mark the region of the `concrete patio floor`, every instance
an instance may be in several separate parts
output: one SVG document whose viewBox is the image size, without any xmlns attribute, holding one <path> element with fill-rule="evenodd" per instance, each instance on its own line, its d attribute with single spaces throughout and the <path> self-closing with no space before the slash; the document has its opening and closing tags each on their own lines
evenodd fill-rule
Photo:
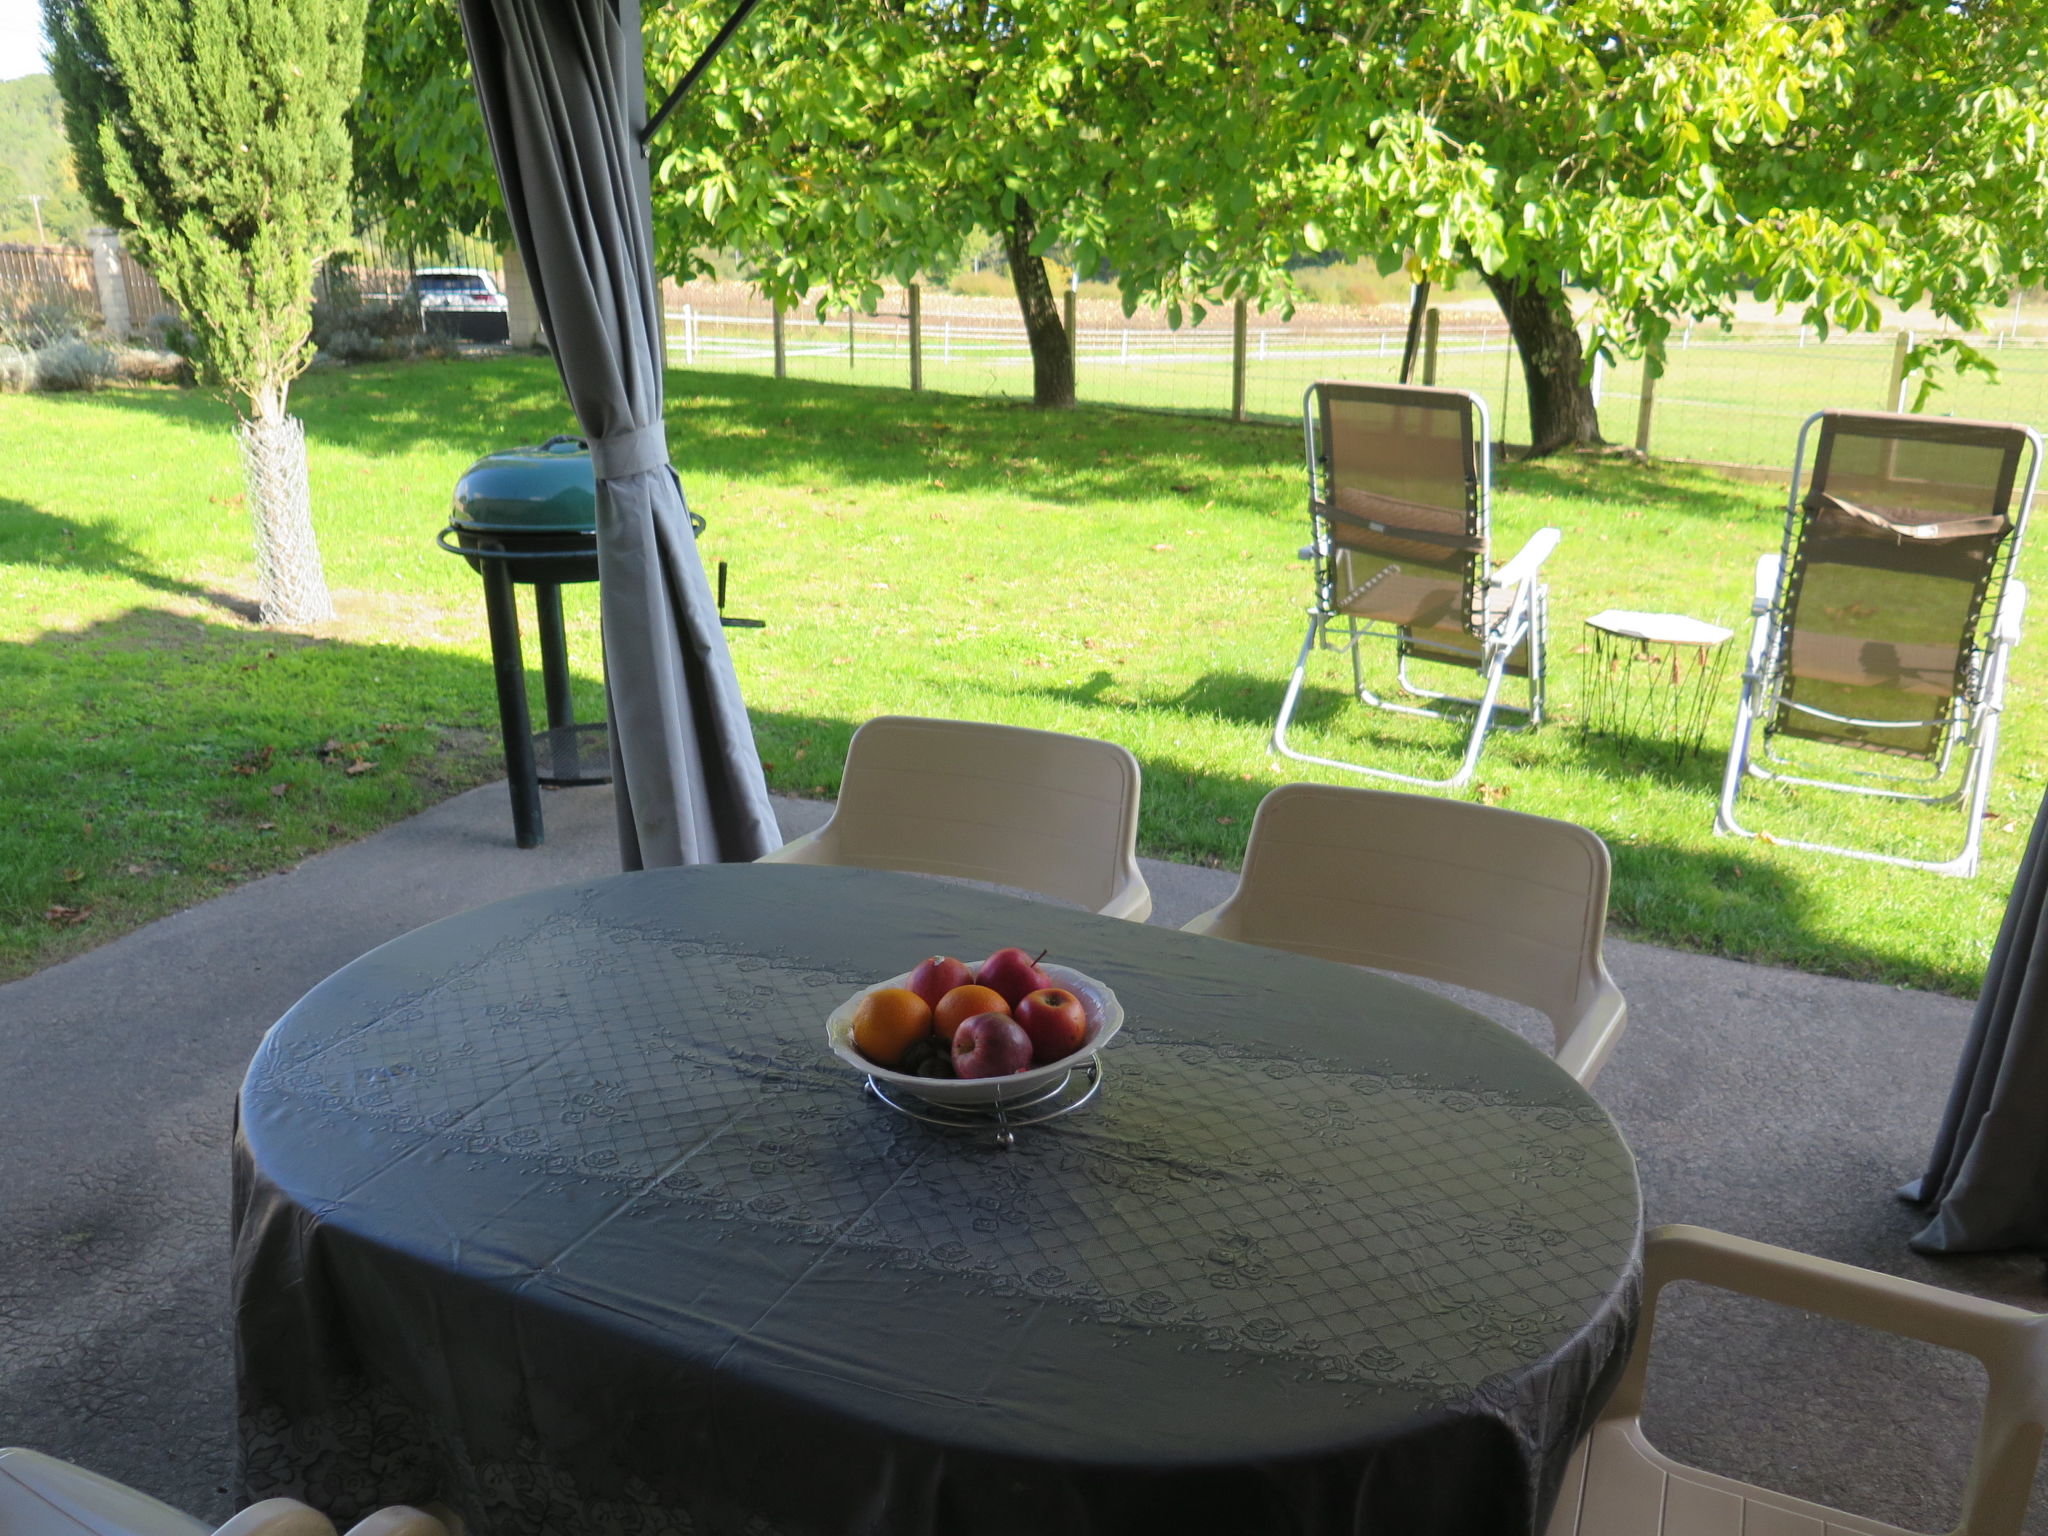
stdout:
<svg viewBox="0 0 2048 1536">
<path fill-rule="evenodd" d="M 431 920 L 528 889 L 614 872 L 611 796 L 602 788 L 547 795 L 548 843 L 525 853 L 512 848 L 503 784 L 470 792 L 384 832 L 160 922 L 0 990 L 0 1134 L 7 1156 L 0 1216 L 0 1444 L 32 1445 L 132 1483 L 206 1519 L 229 1513 L 233 1410 L 228 1282 L 228 1145 L 238 1080 L 264 1030 L 316 981 L 379 943 Z M 1969 1018 L 1965 1002 L 1612 941 L 1608 961 L 1631 1003 L 1631 1025 L 1597 1088 L 1638 1156 L 1650 1221 L 1690 1221 L 2037 1309 L 2048 1307 L 2040 1260 L 2022 1256 L 1928 1262 L 1904 1246 L 1920 1221 L 1889 1192 L 1921 1169 Z M 1687 1288 L 1661 1317 L 1647 1429 L 1668 1451 L 1701 1464 L 1922 1531 L 1953 1526 L 1978 1407 L 1975 1363 Z M 1176 925 L 1224 897 L 1233 875 L 1146 860 L 1159 923 Z M 787 833 L 816 825 L 827 806 L 779 802 Z M 2028 1532 L 2048 1536 L 2048 1497 L 2039 1481 Z"/>
</svg>

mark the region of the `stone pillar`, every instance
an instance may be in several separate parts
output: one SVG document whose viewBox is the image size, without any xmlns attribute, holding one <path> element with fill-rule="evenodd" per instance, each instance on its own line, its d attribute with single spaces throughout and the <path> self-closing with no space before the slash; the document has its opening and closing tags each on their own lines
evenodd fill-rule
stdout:
<svg viewBox="0 0 2048 1536">
<path fill-rule="evenodd" d="M 119 232 L 106 228 L 93 228 L 86 233 L 86 240 L 92 259 L 94 279 L 105 331 L 118 340 L 126 340 L 133 325 L 126 283 L 120 259 L 121 242 Z"/>
<path fill-rule="evenodd" d="M 516 247 L 507 247 L 502 254 L 510 343 L 515 348 L 528 349 L 547 346 L 532 288 L 522 261 Z"/>
</svg>

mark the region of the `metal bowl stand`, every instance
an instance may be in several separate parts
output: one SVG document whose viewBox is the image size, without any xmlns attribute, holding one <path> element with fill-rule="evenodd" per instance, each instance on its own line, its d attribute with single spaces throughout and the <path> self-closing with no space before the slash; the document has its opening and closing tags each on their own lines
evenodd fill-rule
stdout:
<svg viewBox="0 0 2048 1536">
<path fill-rule="evenodd" d="M 1071 1071 L 1054 1084 L 1016 1100 L 980 1105 L 945 1105 L 921 1099 L 908 1090 L 887 1088 L 872 1077 L 865 1079 L 867 1091 L 892 1110 L 914 1120 L 947 1129 L 993 1130 L 995 1143 L 1005 1149 L 1015 1146 L 1015 1128 L 1052 1121 L 1080 1109 L 1095 1097 L 1104 1079 L 1100 1057 L 1094 1057 Z"/>
</svg>

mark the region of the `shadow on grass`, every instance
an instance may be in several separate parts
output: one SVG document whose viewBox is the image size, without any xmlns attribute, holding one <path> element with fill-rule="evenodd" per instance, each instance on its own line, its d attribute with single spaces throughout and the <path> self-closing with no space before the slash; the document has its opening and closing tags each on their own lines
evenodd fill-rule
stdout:
<svg viewBox="0 0 2048 1536">
<path fill-rule="evenodd" d="M 123 577 L 153 591 L 188 597 L 253 623 L 259 616 L 256 604 L 242 597 L 164 575 L 116 532 L 111 519 L 65 519 L 13 498 L 0 497 L 0 563 L 48 566 L 64 570 Z"/>
<path fill-rule="evenodd" d="M 675 372 L 669 376 L 668 430 L 672 453 L 687 490 L 703 475 L 805 486 L 812 478 L 974 493 L 1002 493 L 1060 506 L 1173 498 L 1294 519 L 1301 517 L 1297 437 L 1285 429 L 1161 417 L 1094 405 L 1048 414 L 1016 401 L 735 374 Z M 550 361 L 515 355 L 487 360 L 438 360 L 331 370 L 306 376 L 293 390 L 292 410 L 305 421 L 309 441 L 384 456 L 429 449 L 476 455 L 577 430 Z M 91 396 L 94 403 L 225 433 L 234 416 L 224 401 L 196 390 L 120 389 Z M 1242 473 L 1271 466 L 1284 472 L 1278 481 Z"/>
<path fill-rule="evenodd" d="M 441 651 L 242 628 L 153 607 L 137 607 L 74 631 L 51 631 L 28 643 L 0 644 L 0 795 L 10 807 L 33 809 L 0 822 L 0 977 L 21 974 L 346 840 L 361 836 L 503 772 L 491 668 L 485 660 Z M 119 550 L 100 552 L 118 569 Z"/>
<path fill-rule="evenodd" d="M 1814 887 L 1831 876 L 1831 866 L 1795 869 L 1764 856 L 1756 844 L 1732 839 L 1686 844 L 1650 837 L 1610 837 L 1614 876 L 1609 911 L 1617 931 L 1649 942 L 1747 961 L 1964 994 L 1974 991 L 1982 976 L 1933 969 L 1902 951 L 1844 944 L 1836 931 L 1826 931 Z M 1500 756 L 1526 737 L 1500 733 L 1490 740 L 1474 786 L 1460 792 L 1432 791 L 1269 757 L 1278 773 L 1225 775 L 1140 751 L 1145 796 L 1141 817 L 1141 852 L 1216 868 L 1240 864 L 1258 803 L 1273 786 L 1299 779 L 1495 803 L 1518 782 Z M 1561 758 L 1599 780 L 1632 784 L 1695 804 L 1702 831 L 1710 824 L 1722 766 L 1712 747 L 1679 761 L 1666 742 L 1587 735 L 1568 725 L 1545 726 L 1541 738 L 1562 748 Z M 1338 755 L 1368 765 L 1379 755 L 1410 757 L 1419 747 L 1441 747 L 1442 772 L 1449 772 L 1464 737 L 1456 721 L 1434 725 L 1387 716 L 1357 704 L 1345 688 L 1306 686 L 1295 719 L 1306 735 L 1335 727 L 1347 741 Z M 1263 745 L 1277 716 L 1286 680 L 1223 670 L 1207 674 L 1183 691 L 1135 700 L 1137 709 L 1209 716 L 1244 729 Z M 1101 714 L 1094 733 L 1116 740 L 1133 701 L 1110 696 L 1111 674 L 1099 671 L 1082 684 L 1012 690 Z M 1507 809 L 1534 809 L 1509 800 Z"/>
</svg>

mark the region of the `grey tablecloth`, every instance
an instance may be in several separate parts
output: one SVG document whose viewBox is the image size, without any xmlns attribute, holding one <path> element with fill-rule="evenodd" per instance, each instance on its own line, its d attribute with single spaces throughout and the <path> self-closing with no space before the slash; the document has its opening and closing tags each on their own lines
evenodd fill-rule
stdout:
<svg viewBox="0 0 2048 1536">
<path fill-rule="evenodd" d="M 1532 1533 L 1539 1530 L 1570 1446 L 1617 1372 L 1635 1314 L 1640 1207 L 1632 1159 L 1606 1115 L 1543 1055 L 1483 1018 L 1415 989 L 1339 966 L 900 876 L 797 866 L 700 866 L 639 873 L 517 898 L 418 930 L 336 973 L 278 1023 L 250 1066 L 237 1136 L 235 1274 L 245 1493 L 298 1495 L 345 1518 L 386 1500 L 446 1497 L 482 1532 L 1099 1533 Z M 823 1016 L 846 992 L 937 951 L 973 958 L 1013 942 L 1104 980 L 1128 1010 L 1099 1100 L 1067 1119 L 1022 1131 L 1015 1149 L 902 1119 L 871 1099 L 823 1043 Z"/>
</svg>

